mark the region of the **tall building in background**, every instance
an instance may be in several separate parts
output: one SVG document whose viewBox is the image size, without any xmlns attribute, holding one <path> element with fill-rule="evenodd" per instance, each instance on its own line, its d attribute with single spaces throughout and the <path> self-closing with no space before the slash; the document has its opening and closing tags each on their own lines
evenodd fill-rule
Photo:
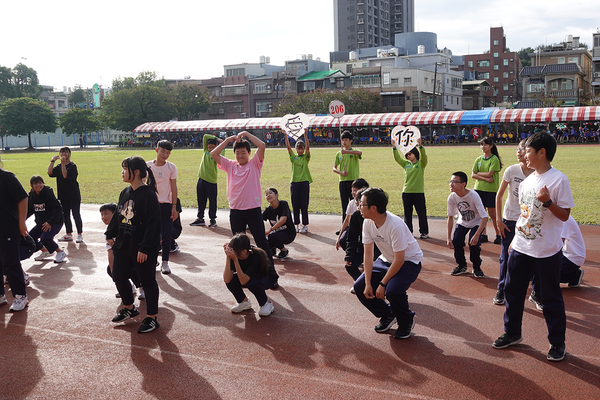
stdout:
<svg viewBox="0 0 600 400">
<path fill-rule="evenodd" d="M 396 33 L 414 32 L 414 0 L 334 0 L 334 43 L 335 51 L 353 51 L 357 49 L 390 45 L 394 45 L 394 37 Z"/>
</svg>

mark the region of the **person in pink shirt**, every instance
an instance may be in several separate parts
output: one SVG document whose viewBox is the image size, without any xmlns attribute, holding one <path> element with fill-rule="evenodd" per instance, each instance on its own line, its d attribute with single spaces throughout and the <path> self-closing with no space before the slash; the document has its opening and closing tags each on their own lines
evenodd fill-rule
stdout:
<svg viewBox="0 0 600 400">
<path fill-rule="evenodd" d="M 230 213 L 229 217 L 232 234 L 242 233 L 249 229 L 257 246 L 265 251 L 270 261 L 269 276 L 271 283 L 271 289 L 279 288 L 278 281 L 279 277 L 273 265 L 271 249 L 266 238 L 261 209 L 262 201 L 262 193 L 260 181 L 266 146 L 264 142 L 247 131 L 243 131 L 235 135 L 229 136 L 211 151 L 211 155 L 217 163 L 219 168 L 227 173 L 227 195 L 229 203 Z M 231 160 L 221 155 L 226 146 L 235 141 L 233 148 L 236 160 Z M 255 154 L 251 157 L 250 141 L 257 147 Z"/>
</svg>

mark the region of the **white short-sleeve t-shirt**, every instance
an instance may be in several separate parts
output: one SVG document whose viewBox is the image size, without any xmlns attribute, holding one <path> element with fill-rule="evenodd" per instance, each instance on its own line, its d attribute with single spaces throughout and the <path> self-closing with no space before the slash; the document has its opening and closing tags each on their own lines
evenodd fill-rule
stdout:
<svg viewBox="0 0 600 400">
<path fill-rule="evenodd" d="M 466 228 L 472 228 L 480 224 L 482 218 L 487 218 L 488 215 L 479 195 L 473 190 L 470 190 L 465 196 L 461 197 L 455 193 L 450 194 L 447 200 L 447 215 L 455 217 L 459 216 L 456 223 Z"/>
<path fill-rule="evenodd" d="M 520 184 L 526 177 L 523 172 L 520 164 L 515 164 L 508 167 L 505 171 L 502 179 L 508 183 L 508 193 L 503 212 L 503 218 L 510 221 L 517 221 L 520 215 L 519 194 L 519 188 Z"/>
<path fill-rule="evenodd" d="M 172 198 L 171 184 L 171 180 L 177 179 L 177 167 L 172 163 L 166 160 L 165 165 L 161 166 L 156 165 L 153 160 L 147 162 L 147 166 L 151 169 L 155 179 L 159 203 L 166 203 L 173 204 L 174 202 Z"/>
<path fill-rule="evenodd" d="M 586 249 L 584 239 L 577 223 L 571 215 L 569 218 L 563 225 L 561 235 L 563 239 L 563 244 L 562 251 L 564 256 L 576 265 L 580 267 L 584 264 L 586 257 Z"/>
<path fill-rule="evenodd" d="M 382 253 L 380 257 L 383 261 L 392 262 L 396 252 L 404 251 L 404 260 L 417 264 L 422 262 L 423 254 L 417 242 L 402 219 L 388 211 L 387 210 L 385 222 L 379 229 L 371 219 L 365 219 L 363 223 L 363 244 L 375 243 Z"/>
</svg>

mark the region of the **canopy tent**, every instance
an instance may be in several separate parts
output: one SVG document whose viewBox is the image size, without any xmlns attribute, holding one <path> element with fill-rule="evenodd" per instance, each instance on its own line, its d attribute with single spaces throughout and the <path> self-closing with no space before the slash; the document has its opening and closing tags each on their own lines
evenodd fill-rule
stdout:
<svg viewBox="0 0 600 400">
<path fill-rule="evenodd" d="M 482 126 L 492 123 L 525 123 L 595 121 L 600 120 L 600 105 L 590 107 L 566 107 L 496 110 L 441 111 L 431 112 L 384 113 L 376 114 L 358 114 L 346 115 L 339 119 L 329 116 L 310 116 L 310 127 L 324 128 L 353 127 L 412 125 L 443 125 L 452 124 Z M 183 132 L 216 131 L 236 131 L 258 129 L 268 130 L 273 129 L 279 129 L 281 118 L 276 116 L 269 118 L 257 118 L 186 121 L 156 122 L 150 122 L 139 125 L 133 132 L 138 133 L 160 133 Z"/>
</svg>

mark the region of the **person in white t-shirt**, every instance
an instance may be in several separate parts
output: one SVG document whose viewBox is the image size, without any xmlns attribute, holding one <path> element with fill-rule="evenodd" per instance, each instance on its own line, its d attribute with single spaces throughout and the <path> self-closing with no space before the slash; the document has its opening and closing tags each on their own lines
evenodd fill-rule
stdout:
<svg viewBox="0 0 600 400">
<path fill-rule="evenodd" d="M 569 215 L 569 219 L 564 223 L 561 235 L 563 240 L 561 274 L 561 283 L 568 283 L 568 287 L 579 287 L 583 276 L 584 272 L 581 268 L 585 262 L 586 256 L 586 249 L 584 240 L 580 229 L 577 223 L 573 217 Z"/>
<path fill-rule="evenodd" d="M 173 144 L 166 140 L 162 140 L 157 143 L 155 150 L 157 154 L 156 160 L 148 161 L 147 165 L 152 171 L 156 181 L 157 194 L 160 205 L 162 258 L 161 271 L 164 274 L 170 274 L 171 272 L 168 262 L 171 249 L 173 222 L 178 216 L 178 212 L 176 208 L 177 194 L 177 167 L 172 163 L 167 161 L 173 149 Z"/>
<path fill-rule="evenodd" d="M 398 339 L 409 338 L 414 326 L 414 312 L 410 309 L 406 292 L 418 276 L 422 265 L 423 254 L 415 239 L 402 219 L 386 210 L 388 202 L 388 195 L 380 188 L 369 188 L 363 192 L 360 205 L 360 211 L 363 217 L 364 273 L 356 280 L 354 287 L 356 295 L 362 304 L 375 316 L 381 319 L 375 328 L 375 332 L 384 332 L 388 330 L 397 322 L 398 328 L 393 336 Z M 375 243 L 381 252 L 380 257 L 373 261 Z"/>
<path fill-rule="evenodd" d="M 501 251 L 499 259 L 499 275 L 496 295 L 493 299 L 493 304 L 502 305 L 505 303 L 504 296 L 504 287 L 506 276 L 506 267 L 508 259 L 508 252 L 510 244 L 514 238 L 516 222 L 520 215 L 520 208 L 518 195 L 520 183 L 535 170 L 528 167 L 525 158 L 525 140 L 522 140 L 516 148 L 516 155 L 519 163 L 512 165 L 505 170 L 496 197 L 496 219 L 501 237 Z M 508 187 L 508 195 L 504 206 L 503 215 L 501 215 L 503 197 Z"/>
<path fill-rule="evenodd" d="M 468 273 L 464 249 L 465 245 L 465 237 L 469 234 L 468 245 L 469 243 L 470 259 L 473 265 L 473 275 L 478 278 L 484 278 L 484 274 L 481 268 L 482 261 L 480 256 L 481 250 L 481 235 L 487 225 L 488 215 L 481 199 L 475 191 L 466 189 L 467 181 L 467 176 L 463 171 L 459 171 L 452 174 L 449 184 L 451 192 L 447 201 L 447 246 L 454 251 L 455 260 L 458 265 L 452 270 L 451 274 L 455 276 Z M 454 219 L 458 214 L 458 218 L 454 227 Z"/>
<path fill-rule="evenodd" d="M 504 333 L 491 345 L 495 348 L 501 349 L 520 343 L 522 339 L 522 320 L 526 295 L 531 277 L 535 275 L 536 292 L 542 305 L 548 332 L 547 338 L 551 346 L 547 356 L 548 361 L 562 361 L 565 356 L 566 316 L 562 292 L 560 287 L 561 251 L 563 244 L 561 236 L 564 222 L 568 220 L 570 211 L 574 204 L 569 181 L 565 175 L 551 166 L 557 147 L 554 137 L 544 132 L 537 132 L 526 140 L 526 158 L 528 166 L 536 170 L 519 185 L 519 199 L 521 214 L 516 225 L 516 233 L 511 245 L 507 267 L 507 276 L 504 290 L 505 294 Z"/>
</svg>

